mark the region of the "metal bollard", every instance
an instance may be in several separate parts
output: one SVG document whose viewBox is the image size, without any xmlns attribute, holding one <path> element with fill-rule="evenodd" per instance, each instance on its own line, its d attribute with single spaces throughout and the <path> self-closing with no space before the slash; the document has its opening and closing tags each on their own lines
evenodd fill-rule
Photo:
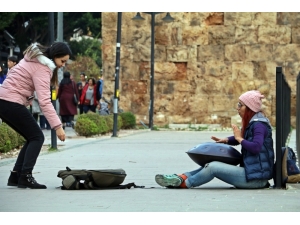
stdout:
<svg viewBox="0 0 300 225">
<path fill-rule="evenodd" d="M 57 142 L 56 131 L 53 129 L 51 129 L 51 148 L 53 149 L 57 149 Z M 54 108 L 56 111 L 56 91 L 55 87 L 52 87 L 51 85 L 51 100 Z"/>
</svg>

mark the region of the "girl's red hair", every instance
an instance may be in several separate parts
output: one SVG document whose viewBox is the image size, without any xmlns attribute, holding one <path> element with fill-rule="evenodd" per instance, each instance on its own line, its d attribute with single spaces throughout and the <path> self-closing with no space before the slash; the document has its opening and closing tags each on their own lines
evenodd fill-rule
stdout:
<svg viewBox="0 0 300 225">
<path fill-rule="evenodd" d="M 242 132 L 242 137 L 244 137 L 246 127 L 247 127 L 251 119 L 256 113 L 251 110 L 251 109 L 246 106 L 244 107 L 246 107 L 245 112 L 242 119 L 242 129 L 241 134 Z"/>
</svg>

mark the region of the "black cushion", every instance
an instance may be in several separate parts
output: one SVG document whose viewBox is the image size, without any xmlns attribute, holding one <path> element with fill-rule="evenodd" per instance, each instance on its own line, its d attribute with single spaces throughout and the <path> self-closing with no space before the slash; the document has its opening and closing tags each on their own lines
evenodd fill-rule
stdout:
<svg viewBox="0 0 300 225">
<path fill-rule="evenodd" d="M 241 163 L 242 157 L 241 153 L 231 146 L 226 144 L 210 142 L 200 144 L 192 148 L 186 152 L 193 161 L 199 165 L 203 167 L 206 163 L 209 163 L 213 161 L 217 161 L 233 165 L 237 165 Z"/>
</svg>

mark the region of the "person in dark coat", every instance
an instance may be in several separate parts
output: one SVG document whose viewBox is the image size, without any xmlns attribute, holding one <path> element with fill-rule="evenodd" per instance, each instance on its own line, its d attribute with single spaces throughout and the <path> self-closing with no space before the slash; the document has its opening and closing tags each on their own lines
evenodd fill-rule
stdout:
<svg viewBox="0 0 300 225">
<path fill-rule="evenodd" d="M 76 83 L 70 79 L 70 73 L 67 71 L 63 73 L 63 78 L 59 86 L 59 89 L 57 97 L 59 101 L 60 105 L 60 109 L 59 114 L 60 114 L 63 125 L 63 129 L 65 129 L 66 123 L 70 123 L 72 124 L 74 119 L 74 115 L 77 115 L 77 104 L 74 103 L 74 93 L 79 101 L 79 96 L 78 91 L 76 87 Z"/>
</svg>

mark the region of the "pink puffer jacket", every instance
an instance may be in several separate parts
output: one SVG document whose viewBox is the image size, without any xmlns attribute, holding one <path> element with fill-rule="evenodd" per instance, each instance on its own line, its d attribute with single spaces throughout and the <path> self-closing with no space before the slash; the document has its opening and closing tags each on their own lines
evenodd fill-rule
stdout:
<svg viewBox="0 0 300 225">
<path fill-rule="evenodd" d="M 53 61 L 46 57 L 42 55 L 35 57 L 37 58 L 29 59 L 27 53 L 22 60 L 10 70 L 5 80 L 0 88 L 0 99 L 21 104 L 27 106 L 31 103 L 27 101 L 28 97 L 33 95 L 34 91 L 36 91 L 39 101 L 40 107 L 44 115 L 48 121 L 52 129 L 57 129 L 61 126 L 61 122 L 52 104 L 50 97 L 51 92 L 50 89 L 50 81 L 53 74 L 53 71 L 56 67 Z"/>
</svg>

